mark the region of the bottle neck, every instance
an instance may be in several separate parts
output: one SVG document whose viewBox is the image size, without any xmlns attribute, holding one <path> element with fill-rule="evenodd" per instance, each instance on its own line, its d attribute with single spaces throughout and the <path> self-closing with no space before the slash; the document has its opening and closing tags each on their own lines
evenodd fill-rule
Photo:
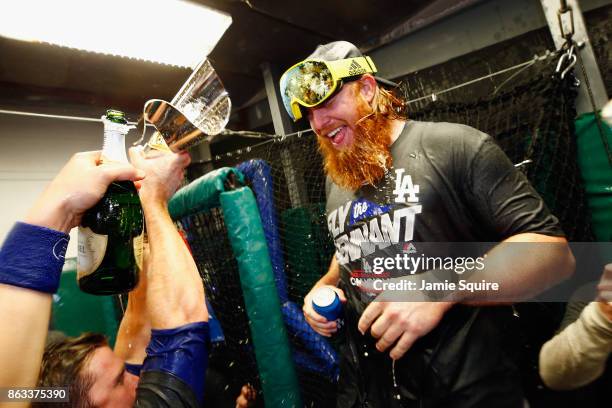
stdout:
<svg viewBox="0 0 612 408">
<path fill-rule="evenodd" d="M 102 164 L 116 163 L 128 163 L 125 146 L 125 136 L 128 132 L 131 126 L 112 122 L 103 117 L 102 119 L 104 124 L 104 138 L 101 159 Z"/>
</svg>

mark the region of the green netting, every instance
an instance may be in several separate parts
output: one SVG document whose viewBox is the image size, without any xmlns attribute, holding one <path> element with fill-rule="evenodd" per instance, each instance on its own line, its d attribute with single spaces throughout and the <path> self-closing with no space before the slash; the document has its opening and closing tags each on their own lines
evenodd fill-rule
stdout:
<svg viewBox="0 0 612 408">
<path fill-rule="evenodd" d="M 573 74 L 569 74 L 562 80 L 555 75 L 555 66 L 551 62 L 534 66 L 521 74 L 523 78 L 516 77 L 517 84 L 512 88 L 507 87 L 495 95 L 470 102 L 448 102 L 452 100 L 462 100 L 461 92 L 447 94 L 435 101 L 426 101 L 410 107 L 409 114 L 412 119 L 438 122 L 443 121 L 467 124 L 493 136 L 502 149 L 515 164 L 523 163 L 521 168 L 551 210 L 559 219 L 568 239 L 572 241 L 592 241 L 594 237 L 583 183 L 577 159 L 577 149 L 574 126 L 576 89 L 573 83 Z"/>
<path fill-rule="evenodd" d="M 290 299 L 299 304 L 303 304 L 303 299 L 320 277 L 312 271 L 325 270 L 328 266 L 334 249 L 332 243 L 328 238 L 327 225 L 321 221 L 325 219 L 323 204 L 315 204 L 308 208 L 302 208 L 288 209 L 281 214 L 281 229 L 284 233 L 283 239 L 285 248 L 284 252 L 288 266 L 287 271 L 287 283 L 292 289 L 289 295 Z M 328 243 L 327 247 L 321 248 L 320 243 Z"/>
<path fill-rule="evenodd" d="M 576 135 L 578 143 L 578 158 L 584 180 L 589 206 L 592 213 L 594 233 L 599 241 L 612 241 L 612 168 L 608 160 L 607 152 L 597 125 L 594 113 L 587 113 L 580 116 L 576 121 Z M 612 146 L 612 130 L 603 122 L 602 127 L 609 146 Z"/>
</svg>

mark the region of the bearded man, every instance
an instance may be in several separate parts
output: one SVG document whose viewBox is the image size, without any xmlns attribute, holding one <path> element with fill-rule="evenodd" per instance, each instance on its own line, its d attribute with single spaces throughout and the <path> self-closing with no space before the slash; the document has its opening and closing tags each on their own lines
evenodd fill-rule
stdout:
<svg viewBox="0 0 612 408">
<path fill-rule="evenodd" d="M 299 120 L 304 110 L 316 135 L 326 171 L 327 220 L 336 248 L 329 270 L 316 284 L 304 300 L 304 315 L 313 329 L 324 336 L 332 336 L 338 325 L 315 312 L 312 306 L 313 290 L 326 286 L 333 289 L 344 303 L 346 341 L 342 350 L 337 407 L 522 407 L 524 403 L 517 370 L 502 349 L 500 324 L 509 307 L 475 307 L 497 299 L 516 299 L 537 293 L 572 275 L 575 262 L 556 218 L 551 215 L 540 197 L 489 136 L 467 126 L 447 123 L 425 123 L 407 119 L 405 102 L 390 82 L 375 76 L 376 68 L 372 59 L 364 55 L 351 43 L 340 41 L 320 46 L 305 60 L 288 69 L 279 82 L 286 110 L 294 120 Z M 537 252 L 498 246 L 488 252 L 485 270 L 475 277 L 495 276 L 500 290 L 456 291 L 437 301 L 390 301 L 373 288 L 363 261 L 362 243 L 385 243 L 390 248 L 410 242 L 500 242 L 553 243 Z"/>
</svg>

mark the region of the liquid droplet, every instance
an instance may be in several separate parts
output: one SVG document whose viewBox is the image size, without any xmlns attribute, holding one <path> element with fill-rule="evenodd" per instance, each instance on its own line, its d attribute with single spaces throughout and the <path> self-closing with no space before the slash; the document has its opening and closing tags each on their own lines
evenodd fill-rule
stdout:
<svg viewBox="0 0 612 408">
<path fill-rule="evenodd" d="M 393 360 L 392 363 L 392 374 L 393 384 L 396 389 L 398 387 L 396 379 L 395 370 L 395 364 L 396 360 Z M 399 394 L 398 395 L 399 397 Z"/>
</svg>

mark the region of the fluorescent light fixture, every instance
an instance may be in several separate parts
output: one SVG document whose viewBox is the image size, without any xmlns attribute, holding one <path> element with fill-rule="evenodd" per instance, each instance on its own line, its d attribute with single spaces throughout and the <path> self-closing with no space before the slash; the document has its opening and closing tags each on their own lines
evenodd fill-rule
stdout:
<svg viewBox="0 0 612 408">
<path fill-rule="evenodd" d="M 0 35 L 20 40 L 44 42 L 84 50 L 151 61 L 160 63 L 193 68 L 210 53 L 232 21 L 229 15 L 202 5 L 180 0 L 14 0 L 0 5 Z"/>
</svg>

